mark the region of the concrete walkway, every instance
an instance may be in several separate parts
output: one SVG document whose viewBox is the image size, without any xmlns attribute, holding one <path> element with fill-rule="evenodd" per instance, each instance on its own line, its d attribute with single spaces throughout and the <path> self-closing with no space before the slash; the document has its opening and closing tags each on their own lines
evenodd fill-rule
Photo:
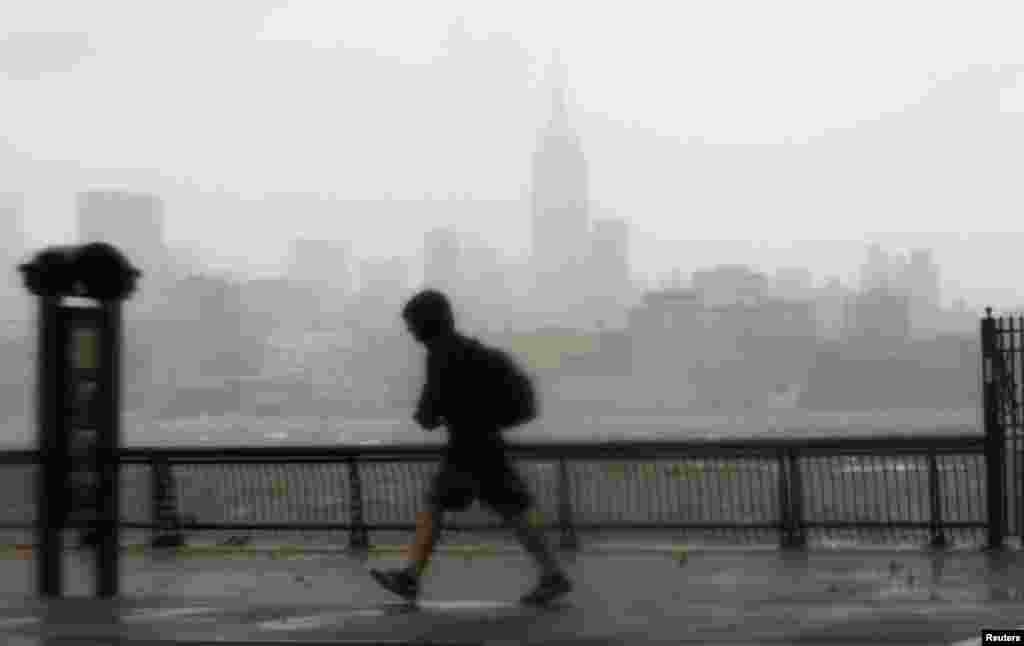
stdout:
<svg viewBox="0 0 1024 646">
<path fill-rule="evenodd" d="M 42 602 L 31 599 L 32 558 L 0 560 L 0 643 L 16 646 L 111 644 L 287 644 L 403 643 L 568 644 L 975 644 L 983 628 L 1006 629 L 1024 625 L 1024 552 L 1008 551 L 994 556 L 975 552 L 926 553 L 919 551 L 820 551 L 794 555 L 771 550 L 623 550 L 580 554 L 567 563 L 578 589 L 564 606 L 543 610 L 520 609 L 513 601 L 534 582 L 533 567 L 517 552 L 450 552 L 440 556 L 427 574 L 423 601 L 415 611 L 398 602 L 372 583 L 366 569 L 400 563 L 399 555 L 323 555 L 274 558 L 267 556 L 127 557 L 124 562 L 124 599 L 116 602 L 81 599 Z M 88 563 L 69 554 L 69 594 L 88 594 Z"/>
</svg>

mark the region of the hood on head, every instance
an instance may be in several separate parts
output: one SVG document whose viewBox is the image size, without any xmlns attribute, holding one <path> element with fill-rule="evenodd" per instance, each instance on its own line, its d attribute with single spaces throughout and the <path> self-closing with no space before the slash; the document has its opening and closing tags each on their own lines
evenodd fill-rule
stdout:
<svg viewBox="0 0 1024 646">
<path fill-rule="evenodd" d="M 414 336 L 420 341 L 426 343 L 441 337 L 451 335 L 455 330 L 453 312 L 449 301 L 444 294 L 436 290 L 424 290 L 413 297 L 403 309 L 402 315 Z"/>
</svg>

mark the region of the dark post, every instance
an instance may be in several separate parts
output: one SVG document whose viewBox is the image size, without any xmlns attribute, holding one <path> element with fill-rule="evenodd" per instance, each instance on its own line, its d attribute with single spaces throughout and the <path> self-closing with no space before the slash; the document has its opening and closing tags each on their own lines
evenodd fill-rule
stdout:
<svg viewBox="0 0 1024 646">
<path fill-rule="evenodd" d="M 96 593 L 102 597 L 116 596 L 118 585 L 120 467 L 120 376 L 121 302 L 132 293 L 139 273 L 115 248 L 100 242 L 77 247 L 53 247 L 40 252 L 31 262 L 19 267 L 27 289 L 39 299 L 39 375 L 37 390 L 40 459 L 37 540 L 40 550 L 38 581 L 42 597 L 62 596 L 61 534 L 70 519 L 71 468 L 86 470 L 86 483 L 95 484 L 81 503 L 95 513 L 92 531 L 96 552 Z M 63 302 L 71 297 L 93 301 L 91 306 Z"/>
<path fill-rule="evenodd" d="M 986 317 L 981 322 L 981 338 L 984 382 L 983 389 L 985 435 L 986 435 L 986 463 L 988 518 L 988 548 L 995 549 L 1002 547 L 1004 536 L 1004 468 L 1005 434 L 1000 413 L 1000 394 L 999 390 L 1003 376 L 998 346 L 996 321 L 992 316 L 992 308 L 986 308 Z"/>
<path fill-rule="evenodd" d="M 36 508 L 37 586 L 40 596 L 48 598 L 62 596 L 62 530 L 70 505 L 65 498 L 67 493 L 65 478 L 68 472 L 66 439 L 60 431 L 60 411 L 63 364 L 60 360 L 61 330 L 59 299 L 41 295 L 39 302 L 37 346 L 38 350 L 36 395 L 38 434 L 38 445 L 41 461 L 37 468 Z"/>
<path fill-rule="evenodd" d="M 931 507 L 931 518 L 930 522 L 931 536 L 930 547 L 938 549 L 947 548 L 948 542 L 943 527 L 941 497 L 941 483 L 936 453 L 932 451 L 928 453 L 929 476 L 929 491 Z"/>
<path fill-rule="evenodd" d="M 364 516 L 362 486 L 358 463 L 353 457 L 348 460 L 351 529 L 350 536 L 350 549 L 357 551 L 362 551 L 369 548 L 369 538 Z"/>
<path fill-rule="evenodd" d="M 791 499 L 791 486 L 789 477 L 786 450 L 780 450 L 778 456 L 778 474 L 779 480 L 777 485 L 779 502 L 780 536 L 780 547 L 785 548 L 791 547 L 793 540 L 793 527 Z"/>
<path fill-rule="evenodd" d="M 803 514 L 803 488 L 799 460 L 799 454 L 795 449 L 788 453 L 789 481 L 790 489 L 789 493 L 790 511 L 790 527 L 791 531 L 789 545 L 793 548 L 806 548 L 806 537 Z"/>
<path fill-rule="evenodd" d="M 119 454 L 122 443 L 120 421 L 121 399 L 121 319 L 122 313 L 120 301 L 106 300 L 101 302 L 102 322 L 100 330 L 99 351 L 99 431 L 97 435 L 98 481 L 96 523 L 99 535 L 96 564 L 97 593 L 99 597 L 109 598 L 117 595 L 119 583 L 120 517 L 120 471 Z"/>
<path fill-rule="evenodd" d="M 153 534 L 151 545 L 155 548 L 176 548 L 184 546 L 185 542 L 181 529 L 177 503 L 177 495 L 172 467 L 166 459 L 154 457 L 151 463 L 151 490 L 152 494 L 151 507 Z"/>
<path fill-rule="evenodd" d="M 569 476 L 567 460 L 560 457 L 558 465 L 559 520 L 560 532 L 560 546 L 562 550 L 576 551 L 580 548 L 573 521 L 573 510 L 571 494 L 571 485 Z"/>
</svg>

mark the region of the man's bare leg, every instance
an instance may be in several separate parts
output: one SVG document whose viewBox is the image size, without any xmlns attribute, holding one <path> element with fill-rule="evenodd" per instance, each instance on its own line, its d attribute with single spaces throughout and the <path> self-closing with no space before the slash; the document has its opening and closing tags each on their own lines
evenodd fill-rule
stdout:
<svg viewBox="0 0 1024 646">
<path fill-rule="evenodd" d="M 422 576 L 429 562 L 437 543 L 443 519 L 443 512 L 435 508 L 430 508 L 418 514 L 414 541 L 410 548 L 408 570 L 418 578 Z"/>
<path fill-rule="evenodd" d="M 406 568 L 388 571 L 371 570 L 372 577 L 384 588 L 408 601 L 414 601 L 418 598 L 420 590 L 420 580 L 431 558 L 439 536 L 444 511 L 432 506 L 418 515 L 414 540 L 409 550 L 409 561 Z"/>
</svg>

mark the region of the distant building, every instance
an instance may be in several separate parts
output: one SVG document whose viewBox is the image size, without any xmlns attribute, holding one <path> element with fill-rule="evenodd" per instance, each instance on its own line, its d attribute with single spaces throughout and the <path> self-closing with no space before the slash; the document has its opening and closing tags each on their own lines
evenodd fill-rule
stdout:
<svg viewBox="0 0 1024 646">
<path fill-rule="evenodd" d="M 932 258 L 931 250 L 916 250 L 911 253 L 910 260 L 906 270 L 905 284 L 909 292 L 911 328 L 912 335 L 916 338 L 930 337 L 939 333 L 941 326 L 937 320 L 941 305 L 941 294 L 939 268 Z"/>
<path fill-rule="evenodd" d="M 670 378 L 685 381 L 691 370 L 700 360 L 698 349 L 708 324 L 705 308 L 698 291 L 693 289 L 666 289 L 644 293 L 642 304 L 629 310 L 628 317 L 628 329 L 633 350 L 633 369 L 636 374 L 645 374 L 659 379 Z"/>
<path fill-rule="evenodd" d="M 360 264 L 360 291 L 364 293 L 380 293 L 407 292 L 409 288 L 409 268 L 405 259 L 400 257 L 365 259 Z"/>
<path fill-rule="evenodd" d="M 968 310 L 962 300 L 954 304 L 953 308 L 940 310 L 936 318 L 934 327 L 938 335 L 955 335 L 976 338 L 979 333 L 979 319 L 981 315 L 976 312 Z"/>
<path fill-rule="evenodd" d="M 843 339 L 848 309 L 848 304 L 854 295 L 854 291 L 841 283 L 838 278 L 832 278 L 822 287 L 816 290 L 813 299 L 818 329 L 818 336 L 824 340 L 837 341 Z"/>
<path fill-rule="evenodd" d="M 171 272 L 175 279 L 182 279 L 191 276 L 204 273 L 208 268 L 205 259 L 201 250 L 194 245 L 182 244 L 178 244 L 169 247 L 168 251 L 170 260 Z"/>
<path fill-rule="evenodd" d="M 911 254 L 909 264 L 907 268 L 907 285 L 914 295 L 915 299 L 930 307 L 939 307 L 941 296 L 939 269 L 933 258 L 931 250 L 914 250 Z"/>
<path fill-rule="evenodd" d="M 356 384 L 357 376 L 347 371 L 354 344 L 352 332 L 346 330 L 312 332 L 308 331 L 298 334 L 277 333 L 268 338 L 267 349 L 267 358 L 264 375 L 272 378 L 301 376 L 317 388 L 322 388 L 329 393 L 332 388 L 334 397 L 342 396 Z"/>
<path fill-rule="evenodd" d="M 294 335 L 303 334 L 316 326 L 323 309 L 320 294 L 307 284 L 279 278 L 248 280 L 240 285 L 240 298 L 248 325 L 268 335 L 281 333 Z"/>
<path fill-rule="evenodd" d="M 4 240 L 0 252 L 7 258 L 19 258 L 25 254 L 24 216 L 25 206 L 23 195 L 14 193 L 0 193 L 0 236 Z"/>
<path fill-rule="evenodd" d="M 626 309 L 630 304 L 632 293 L 631 274 L 629 258 L 629 231 L 627 222 L 622 219 L 602 219 L 594 221 L 591 237 L 591 246 L 587 272 L 590 301 L 589 308 L 591 317 L 602 327 L 624 329 L 626 322 Z"/>
<path fill-rule="evenodd" d="M 149 274 L 158 273 L 165 269 L 168 255 L 164 234 L 164 202 L 156 195 L 116 190 L 93 190 L 79 193 L 77 200 L 79 239 L 82 243 L 102 241 L 115 245 L 128 255 L 131 262 Z"/>
<path fill-rule="evenodd" d="M 742 303 L 710 308 L 704 334 L 694 346 L 700 357 L 697 383 L 702 399 L 718 400 L 727 408 L 763 405 L 784 393 L 798 391 L 806 382 L 806 377 L 813 362 L 817 343 L 817 325 L 813 302 L 767 299 L 754 303 Z"/>
<path fill-rule="evenodd" d="M 905 296 L 908 302 L 910 336 L 914 338 L 930 338 L 938 334 L 941 326 L 938 322 L 941 298 L 938 266 L 934 263 L 931 251 L 920 249 L 912 251 L 908 260 L 904 254 L 890 254 L 883 250 L 880 245 L 875 244 L 868 248 L 868 256 L 861 270 L 861 284 L 863 293 L 885 291 Z"/>
<path fill-rule="evenodd" d="M 242 286 L 232 281 L 214 277 L 196 276 L 176 283 L 169 291 L 169 305 L 163 319 L 174 324 L 178 342 L 167 341 L 174 358 L 183 362 L 179 366 L 187 373 L 192 370 L 203 376 L 230 376 L 258 374 L 263 357 L 267 334 L 262 334 L 247 319 Z"/>
<path fill-rule="evenodd" d="M 887 347 L 908 341 L 910 337 L 910 302 L 907 293 L 902 290 L 876 288 L 858 294 L 848 303 L 846 319 L 846 340 L 854 342 L 866 342 Z"/>
<path fill-rule="evenodd" d="M 503 318 L 500 328 L 506 332 L 517 331 L 521 332 L 537 329 L 537 319 L 530 306 L 533 287 L 533 276 L 529 257 L 520 257 L 504 256 L 501 260 L 502 282 L 502 296 L 504 300 L 499 310 Z"/>
<path fill-rule="evenodd" d="M 902 253 L 890 253 L 884 250 L 881 245 L 874 243 L 868 247 L 866 260 L 861 267 L 861 291 L 866 292 L 879 289 L 894 290 L 904 290 L 908 288 L 907 281 L 907 259 Z"/>
<path fill-rule="evenodd" d="M 454 293 L 460 289 L 460 246 L 458 233 L 452 228 L 433 228 L 424 235 L 424 286 L 442 290 L 447 293 Z"/>
<path fill-rule="evenodd" d="M 691 286 L 699 292 L 704 303 L 711 308 L 738 304 L 755 304 L 770 297 L 771 282 L 766 275 L 755 272 L 750 268 L 742 265 L 721 265 L 711 269 L 699 270 L 693 273 Z"/>
<path fill-rule="evenodd" d="M 353 308 L 355 316 L 359 318 L 362 324 L 374 328 L 380 327 L 395 328 L 400 324 L 399 314 L 402 306 L 411 294 L 409 268 L 405 259 L 398 257 L 364 260 L 360 263 L 359 280 L 360 287 Z"/>
<path fill-rule="evenodd" d="M 0 237 L 4 241 L 0 246 L 0 260 L 6 270 L 0 284 L 0 321 L 12 322 L 15 330 L 22 326 L 15 322 L 27 320 L 30 312 L 30 301 L 19 274 L 12 268 L 26 259 L 27 252 L 23 228 L 24 218 L 24 199 L 21 194 L 0 194 Z"/>
<path fill-rule="evenodd" d="M 661 388 L 663 399 L 673 405 L 691 398 L 695 405 L 731 408 L 740 408 L 772 401 L 781 393 L 798 390 L 813 360 L 817 328 L 813 303 L 809 301 L 786 301 L 770 298 L 742 300 L 726 304 L 709 304 L 702 301 L 700 290 L 675 288 L 647 292 L 642 306 L 631 309 L 629 329 L 633 354 L 633 372 L 644 380 L 644 388 Z"/>
<path fill-rule="evenodd" d="M 107 242 L 118 248 L 127 256 L 131 263 L 142 271 L 141 288 L 138 295 L 129 302 L 129 315 L 135 312 L 151 312 L 167 299 L 167 290 L 175 280 L 176 265 L 165 242 L 164 227 L 164 204 L 161 198 L 153 194 L 132 192 L 121 190 L 91 190 L 77 194 L 77 212 L 80 243 Z"/>
<path fill-rule="evenodd" d="M 460 322 L 475 333 L 496 333 L 509 328 L 509 314 L 520 305 L 514 286 L 510 284 L 511 268 L 499 251 L 482 240 L 466 236 L 462 242 L 460 254 L 460 267 L 462 274 L 458 282 L 459 288 L 454 292 L 456 307 L 461 317 Z"/>
<path fill-rule="evenodd" d="M 589 250 L 589 170 L 580 140 L 570 123 L 565 71 L 557 59 L 552 66 L 552 112 L 548 123 L 541 133 L 532 161 L 532 255 L 531 262 L 535 278 L 532 302 L 541 316 L 541 325 L 567 325 L 579 327 L 589 323 L 581 306 L 585 301 L 584 290 L 588 283 L 585 274 L 585 265 Z"/>
<path fill-rule="evenodd" d="M 630 314 L 631 327 L 638 325 L 643 326 L 647 330 L 676 328 L 682 325 L 687 325 L 694 320 L 698 313 L 703 310 L 703 304 L 699 290 L 695 289 L 680 289 L 650 290 L 643 295 L 642 305 L 633 309 Z"/>
<path fill-rule="evenodd" d="M 352 276 L 349 245 L 334 241 L 310 239 L 299 239 L 292 242 L 288 276 L 291 281 L 308 286 L 321 291 L 335 292 L 343 296 L 349 294 L 352 289 Z"/>
<path fill-rule="evenodd" d="M 866 258 L 861 267 L 860 276 L 860 287 L 862 291 L 888 288 L 892 286 L 892 280 L 889 256 L 878 243 L 868 246 Z"/>
<path fill-rule="evenodd" d="M 167 288 L 164 299 L 154 311 L 154 315 L 126 328 L 130 339 L 136 335 L 133 345 L 146 367 L 145 374 L 136 375 L 137 380 L 148 383 L 131 385 L 148 391 L 143 407 L 152 411 L 171 405 L 180 390 L 208 382 L 243 376 L 257 375 L 264 369 L 269 328 L 247 312 L 241 285 L 220 277 L 194 276 L 177 282 Z"/>
<path fill-rule="evenodd" d="M 787 268 L 778 269 L 774 278 L 774 294 L 775 298 L 788 301 L 808 301 L 813 299 L 813 274 L 808 268 Z"/>
<path fill-rule="evenodd" d="M 813 340 L 817 338 L 817 327 L 814 304 L 808 300 L 794 300 L 770 299 L 760 303 L 754 307 L 748 308 L 753 329 L 758 336 L 775 341 L 786 339 Z"/>
</svg>

